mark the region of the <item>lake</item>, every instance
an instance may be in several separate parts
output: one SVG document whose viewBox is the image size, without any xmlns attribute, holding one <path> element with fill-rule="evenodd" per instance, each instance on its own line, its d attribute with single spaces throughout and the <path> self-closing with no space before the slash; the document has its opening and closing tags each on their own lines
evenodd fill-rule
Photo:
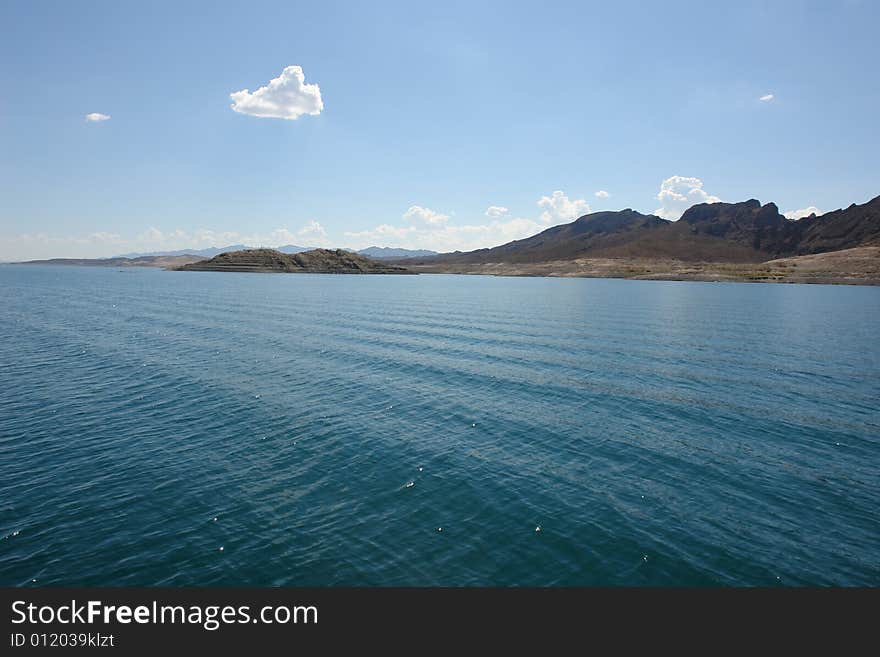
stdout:
<svg viewBox="0 0 880 657">
<path fill-rule="evenodd" d="M 82 267 L 1 266 L 0 276 L 0 585 L 880 585 L 880 288 L 540 278 L 230 274 Z"/>
</svg>

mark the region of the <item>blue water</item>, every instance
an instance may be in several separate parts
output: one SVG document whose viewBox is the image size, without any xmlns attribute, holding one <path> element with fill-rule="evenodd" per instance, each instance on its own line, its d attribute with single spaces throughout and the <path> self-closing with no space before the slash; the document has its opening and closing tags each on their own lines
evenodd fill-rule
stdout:
<svg viewBox="0 0 880 657">
<path fill-rule="evenodd" d="M 855 287 L 447 276 L 343 276 L 198 273 L 137 269 L 3 266 L 0 280 L 0 585 L 880 585 L 880 288 Z"/>
</svg>

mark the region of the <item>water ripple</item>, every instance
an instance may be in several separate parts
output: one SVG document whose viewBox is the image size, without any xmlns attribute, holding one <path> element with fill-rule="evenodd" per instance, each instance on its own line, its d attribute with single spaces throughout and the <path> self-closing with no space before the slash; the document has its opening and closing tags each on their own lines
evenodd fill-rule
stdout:
<svg viewBox="0 0 880 657">
<path fill-rule="evenodd" d="M 17 267 L 0 267 L 0 390 L 0 583 L 11 585 L 485 585 L 718 585 L 880 584 L 880 410 L 880 289 L 475 277 L 267 276 L 139 270 L 123 277 L 111 269 Z"/>
</svg>

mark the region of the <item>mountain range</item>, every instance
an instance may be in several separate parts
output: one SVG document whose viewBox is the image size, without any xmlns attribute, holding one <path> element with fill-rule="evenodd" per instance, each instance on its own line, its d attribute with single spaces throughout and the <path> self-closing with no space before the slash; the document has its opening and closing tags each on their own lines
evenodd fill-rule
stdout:
<svg viewBox="0 0 880 657">
<path fill-rule="evenodd" d="M 551 227 L 536 235 L 495 247 L 407 260 L 407 265 L 439 265 L 504 263 L 519 264 L 574 260 L 579 258 L 668 259 L 690 262 L 739 263 L 759 263 L 778 258 L 823 253 L 864 246 L 880 245 L 880 195 L 867 203 L 797 220 L 791 220 L 782 215 L 774 203 L 763 204 L 754 199 L 736 203 L 705 203 L 691 206 L 677 222 L 628 209 L 587 214 L 570 223 Z"/>
<path fill-rule="evenodd" d="M 422 249 L 416 250 L 401 248 L 372 246 L 355 252 L 374 259 L 403 259 L 417 257 L 425 257 L 438 255 L 438 251 L 426 250 Z"/>
<path fill-rule="evenodd" d="M 285 271 L 379 271 L 385 268 L 404 267 L 411 272 L 544 276 L 608 277 L 672 280 L 808 282 L 880 285 L 880 195 L 868 202 L 794 221 L 783 216 L 774 203 L 763 204 L 754 199 L 735 203 L 705 203 L 691 206 L 677 222 L 629 209 L 589 213 L 567 224 L 553 226 L 533 236 L 491 248 L 439 254 L 432 251 L 371 247 L 357 252 L 346 249 L 330 251 L 287 245 L 276 250 L 256 249 L 240 245 L 218 248 L 138 254 L 106 259 L 56 259 L 32 264 L 147 266 L 174 268 L 199 263 L 185 269 Z M 369 266 L 346 260 L 354 256 L 383 261 Z M 301 262 L 286 258 L 307 251 L 313 254 Z M 232 254 L 208 264 L 206 260 L 223 254 Z M 250 262 L 259 250 L 261 263 Z"/>
<path fill-rule="evenodd" d="M 255 247 L 239 244 L 222 247 L 213 247 L 202 249 L 190 249 L 166 251 L 143 252 L 123 254 L 116 258 L 132 258 L 182 256 L 190 255 L 211 258 L 223 253 L 255 249 Z M 429 250 L 415 250 L 399 248 L 372 246 L 361 250 L 344 249 L 375 259 L 397 259 L 413 257 L 423 257 L 437 255 L 438 252 Z M 292 245 L 276 246 L 273 250 L 288 254 L 302 253 L 315 248 Z"/>
</svg>

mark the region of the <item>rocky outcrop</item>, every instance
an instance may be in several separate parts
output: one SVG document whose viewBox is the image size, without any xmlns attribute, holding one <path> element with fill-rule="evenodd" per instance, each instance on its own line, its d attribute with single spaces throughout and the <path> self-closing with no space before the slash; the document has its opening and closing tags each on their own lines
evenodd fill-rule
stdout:
<svg viewBox="0 0 880 657">
<path fill-rule="evenodd" d="M 800 255 L 824 253 L 868 245 L 880 245 L 880 195 L 867 203 L 859 205 L 853 204 L 845 209 L 841 209 L 818 216 L 812 215 L 793 223 L 787 252 L 793 255 Z"/>
<path fill-rule="evenodd" d="M 177 267 L 178 271 L 262 272 L 287 273 L 379 274 L 413 274 L 404 267 L 379 262 L 358 254 L 339 249 L 335 250 L 316 249 L 300 253 L 288 254 L 272 249 L 250 249 L 223 253 L 209 259 Z"/>
<path fill-rule="evenodd" d="M 693 235 L 705 235 L 720 238 L 730 243 L 746 247 L 765 254 L 776 255 L 783 253 L 785 241 L 793 222 L 782 215 L 774 203 L 768 203 L 762 206 L 758 200 L 752 199 L 741 203 L 726 203 L 698 204 L 687 210 L 676 225 L 671 227 L 679 232 L 689 231 Z"/>
</svg>

